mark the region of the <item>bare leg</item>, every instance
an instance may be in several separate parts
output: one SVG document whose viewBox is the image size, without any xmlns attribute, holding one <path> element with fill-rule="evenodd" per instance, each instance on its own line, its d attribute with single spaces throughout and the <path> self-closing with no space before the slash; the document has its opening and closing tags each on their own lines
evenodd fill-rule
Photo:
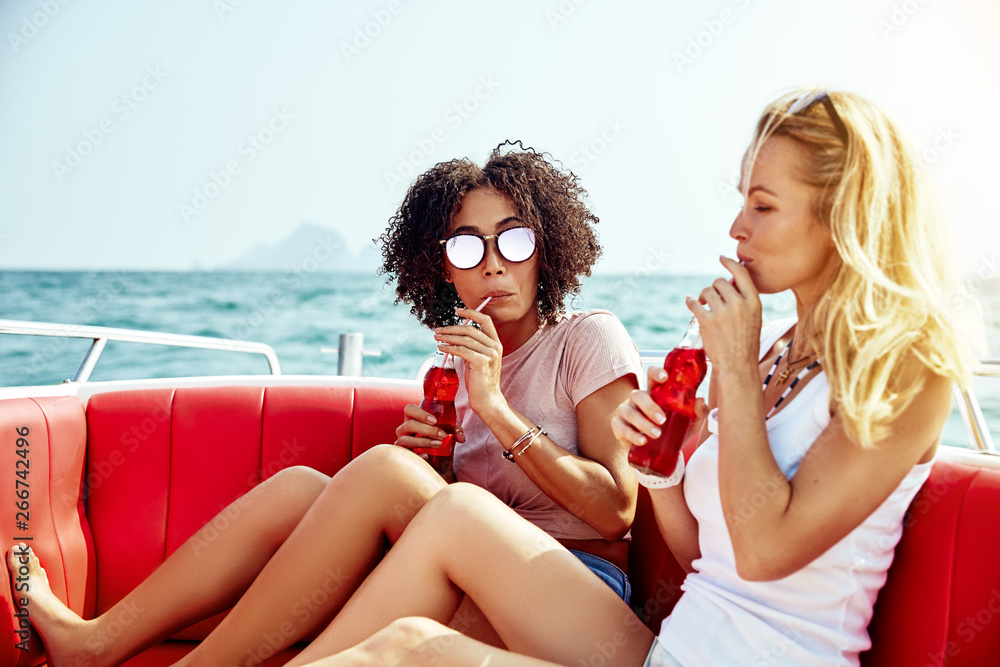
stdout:
<svg viewBox="0 0 1000 667">
<path fill-rule="evenodd" d="M 469 596 L 464 596 L 461 604 L 448 624 L 448 628 L 483 643 L 500 648 L 506 648 L 503 642 L 483 613 Z"/>
<path fill-rule="evenodd" d="M 219 627 L 179 664 L 186 665 L 211 665 L 256 664 L 314 631 L 327 625 L 382 557 L 388 544 L 395 542 L 419 509 L 448 484 L 424 461 L 406 449 L 386 445 L 369 450 L 336 475 Z"/>
<path fill-rule="evenodd" d="M 222 526 L 214 520 L 198 531 L 144 581 L 117 604 L 96 619 L 85 621 L 70 610 L 51 592 L 44 571 L 36 558 L 16 547 L 8 553 L 8 565 L 13 573 L 23 566 L 28 568 L 28 591 L 15 593 L 15 598 L 25 596 L 28 600 L 31 623 L 43 640 L 51 666 L 86 664 L 96 666 L 118 664 L 147 647 L 164 639 L 184 627 L 228 608 L 239 598 L 322 491 L 329 478 L 311 469 L 290 467 L 256 487 L 219 515 L 227 518 L 228 525 Z"/>
<path fill-rule="evenodd" d="M 398 665 L 418 667 L 464 667 L 468 665 L 489 665 L 493 667 L 557 667 L 554 663 L 514 654 L 485 645 L 429 619 L 419 618 L 404 618 L 394 622 L 357 646 L 341 653 L 309 663 L 309 667 L 392 667 Z"/>
<path fill-rule="evenodd" d="M 654 636 L 621 599 L 551 537 L 518 516 L 486 490 L 457 483 L 437 495 L 415 519 L 392 550 L 323 633 L 288 666 L 305 664 L 353 647 L 401 617 L 420 616 L 447 623 L 457 609 L 463 591 L 474 600 L 511 651 L 563 664 L 587 663 L 598 654 L 609 664 L 642 666 Z"/>
</svg>

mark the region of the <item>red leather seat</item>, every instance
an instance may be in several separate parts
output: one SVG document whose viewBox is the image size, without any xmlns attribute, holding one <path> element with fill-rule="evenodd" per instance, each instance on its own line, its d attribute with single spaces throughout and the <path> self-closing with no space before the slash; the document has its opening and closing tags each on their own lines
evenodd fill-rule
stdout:
<svg viewBox="0 0 1000 667">
<path fill-rule="evenodd" d="M 404 404 L 420 400 L 419 391 L 411 385 L 379 385 L 354 387 L 241 387 L 164 389 L 96 394 L 88 405 L 90 492 L 88 511 L 98 555 L 96 613 L 106 611 L 147 576 L 188 537 L 259 482 L 288 466 L 305 465 L 332 476 L 356 455 L 381 442 L 393 442 Z M 221 621 L 221 615 L 180 632 L 175 639 L 201 640 Z M 169 664 L 161 646 L 127 663 L 131 665 Z"/>
<path fill-rule="evenodd" d="M 0 475 L 0 528 L 5 552 L 21 540 L 30 545 L 43 561 L 53 593 L 76 613 L 89 616 L 94 610 L 94 552 L 84 511 L 82 488 L 86 450 L 86 425 L 82 402 L 74 396 L 0 400 Z M 36 636 L 22 635 L 24 616 L 17 616 L 8 568 L 4 565 L 0 590 L 7 613 L 0 614 L 0 665 L 36 665 L 45 659 Z"/>
<path fill-rule="evenodd" d="M 6 537 L 19 536 L 14 500 L 18 429 L 27 428 L 30 457 L 30 532 L 57 595 L 85 617 L 107 609 L 157 567 L 178 545 L 240 495 L 286 466 L 306 465 L 332 475 L 355 456 L 379 442 L 392 442 L 404 404 L 420 400 L 416 383 L 361 383 L 357 386 L 237 387 L 140 390 L 93 395 L 85 412 L 77 398 L 14 399 L 0 401 L 0 442 L 9 454 L 0 465 L 7 500 L 0 501 L 0 523 Z M 1000 507 L 1000 470 L 939 460 L 911 507 L 886 587 L 880 594 L 870 629 L 874 648 L 862 656 L 862 665 L 924 667 L 1000 664 L 1000 535 L 995 516 Z M 679 597 L 684 574 L 660 538 L 646 491 L 640 491 L 629 566 L 634 609 L 655 631 Z M 198 624 L 127 663 L 133 667 L 173 664 L 216 624 L 219 618 Z M 2 592 L 9 611 L 0 622 L 0 665 L 37 665 L 44 656 L 15 649 L 17 624 L 8 581 Z M 294 654 L 294 647 L 265 664 L 282 664 Z M 85 477 L 87 496 L 80 492 Z"/>
<path fill-rule="evenodd" d="M 997 518 L 1000 507 L 1000 471 L 937 460 L 927 482 L 911 504 L 887 582 L 877 600 L 869 630 L 873 644 L 871 650 L 862 655 L 862 666 L 979 667 L 1000 665 L 1000 525 Z"/>
</svg>

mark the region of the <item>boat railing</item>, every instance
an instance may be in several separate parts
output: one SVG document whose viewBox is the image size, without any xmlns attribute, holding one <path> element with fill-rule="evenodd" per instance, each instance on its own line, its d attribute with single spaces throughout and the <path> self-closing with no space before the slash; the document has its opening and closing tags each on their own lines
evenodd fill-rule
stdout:
<svg viewBox="0 0 1000 667">
<path fill-rule="evenodd" d="M 997 453 L 989 428 L 981 410 L 974 389 L 970 386 L 963 389 L 955 384 L 954 391 L 954 398 L 957 409 L 966 427 L 970 440 L 979 450 L 992 453 Z M 986 359 L 980 361 L 979 367 L 973 372 L 975 376 L 984 377 L 1000 378 L 1000 359 Z M 649 366 L 662 364 L 669 350 L 639 350 L 640 356 L 644 370 Z M 645 376 L 640 380 L 645 383 Z"/>
<path fill-rule="evenodd" d="M 962 389 L 956 385 L 954 389 L 956 405 L 969 433 L 970 438 L 980 450 L 996 453 L 996 448 L 972 386 Z M 987 359 L 981 361 L 979 366 L 974 372 L 974 376 L 1000 378 L 1000 359 Z"/>
<path fill-rule="evenodd" d="M 263 355 L 267 361 L 271 375 L 281 375 L 281 370 L 277 355 L 272 347 L 263 343 L 231 339 L 97 326 L 35 322 L 0 319 L 0 334 L 6 334 L 88 339 L 92 341 L 70 382 L 78 383 L 87 382 L 108 342 L 113 341 L 216 350 Z"/>
<path fill-rule="evenodd" d="M 280 366 L 276 352 L 267 344 L 251 341 L 97 326 L 35 322 L 0 319 L 0 334 L 26 335 L 89 339 L 92 341 L 74 375 L 68 382 L 79 383 L 87 382 L 108 342 L 114 341 L 217 350 L 263 355 L 267 361 L 271 375 L 281 375 Z M 971 386 L 963 389 L 956 385 L 954 392 L 956 406 L 968 432 L 970 441 L 981 451 L 998 453 L 974 390 Z M 348 334 L 341 337 L 339 353 L 340 357 L 340 374 L 361 375 L 361 357 L 378 353 L 363 349 L 363 337 L 359 334 Z M 973 373 L 980 377 L 1000 378 L 1000 359 L 985 359 Z M 669 350 L 639 350 L 643 368 L 661 364 Z M 416 377 L 421 378 L 431 360 L 427 359 Z M 644 385 L 644 375 L 639 381 Z"/>
</svg>

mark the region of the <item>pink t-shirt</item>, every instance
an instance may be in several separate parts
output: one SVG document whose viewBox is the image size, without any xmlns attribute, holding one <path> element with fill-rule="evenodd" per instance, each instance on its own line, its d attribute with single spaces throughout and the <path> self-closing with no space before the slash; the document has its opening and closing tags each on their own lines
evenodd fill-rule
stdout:
<svg viewBox="0 0 1000 667">
<path fill-rule="evenodd" d="M 520 348 L 503 356 L 500 383 L 501 391 L 512 407 L 545 430 L 551 440 L 572 454 L 578 454 L 576 405 L 590 394 L 620 377 L 630 374 L 640 377 L 641 365 L 636 346 L 619 320 L 610 311 L 594 311 L 564 313 L 555 324 L 544 325 Z M 503 446 L 470 407 L 464 381 L 464 362 L 455 359 L 461 385 L 456 398 L 457 415 L 466 435 L 466 442 L 456 444 L 453 467 L 458 481 L 476 484 L 492 492 L 520 515 L 554 537 L 562 539 L 600 539 L 601 535 L 592 527 L 560 506 L 535 485 L 517 464 L 502 458 Z"/>
</svg>

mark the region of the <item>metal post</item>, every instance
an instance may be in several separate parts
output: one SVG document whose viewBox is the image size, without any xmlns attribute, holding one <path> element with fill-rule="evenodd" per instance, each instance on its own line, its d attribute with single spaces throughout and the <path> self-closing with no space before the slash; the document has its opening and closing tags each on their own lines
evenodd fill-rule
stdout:
<svg viewBox="0 0 1000 667">
<path fill-rule="evenodd" d="M 338 375 L 342 375 L 358 376 L 362 375 L 363 341 L 363 333 L 340 334 L 339 341 Z"/>
</svg>

